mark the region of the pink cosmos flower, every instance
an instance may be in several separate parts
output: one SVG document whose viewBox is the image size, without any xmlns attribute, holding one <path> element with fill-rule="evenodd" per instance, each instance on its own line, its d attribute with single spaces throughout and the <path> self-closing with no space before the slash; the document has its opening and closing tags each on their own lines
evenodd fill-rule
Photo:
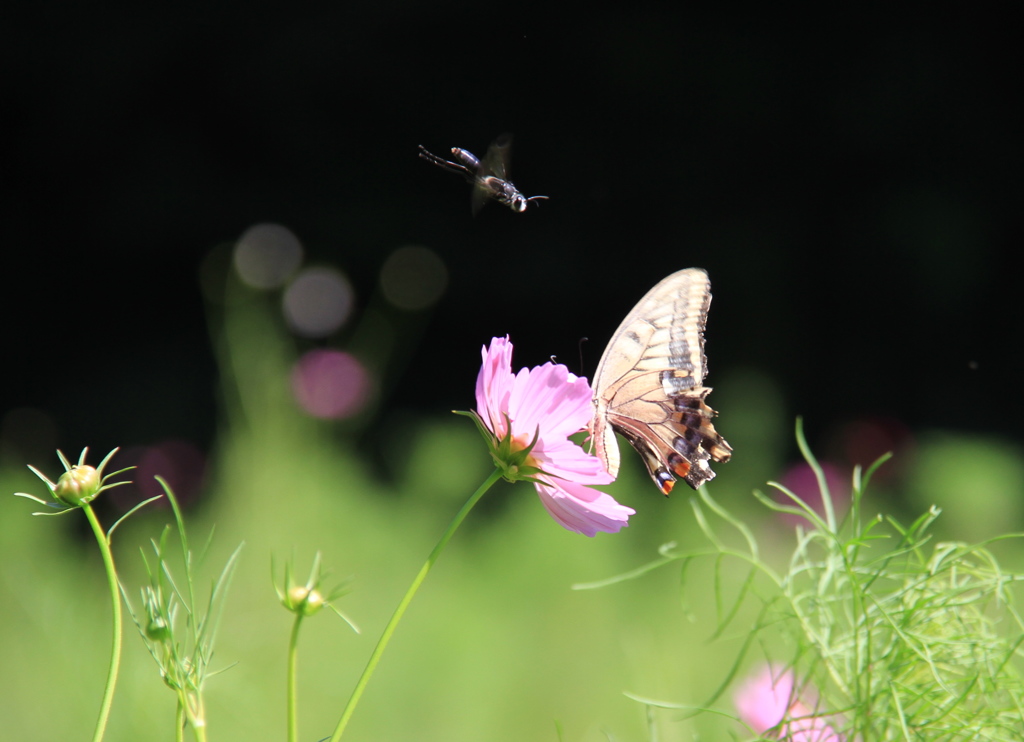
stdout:
<svg viewBox="0 0 1024 742">
<path fill-rule="evenodd" d="M 804 699 L 794 693 L 794 674 L 790 671 L 781 671 L 767 664 L 759 673 L 748 680 L 735 694 L 734 701 L 740 717 L 755 733 L 762 735 L 770 730 L 780 739 L 792 742 L 844 742 L 845 738 L 833 729 L 813 708 L 817 702 L 813 689 L 807 689 Z"/>
<path fill-rule="evenodd" d="M 825 513 L 821 491 L 814 470 L 804 461 L 790 467 L 779 480 L 784 487 L 797 496 L 824 519 Z M 820 462 L 835 512 L 841 516 L 848 507 L 851 497 L 850 475 L 835 465 L 827 462 Z M 792 526 L 800 525 L 806 527 L 809 521 L 805 516 L 786 513 L 779 513 L 780 519 Z M 796 505 L 790 497 L 781 492 L 775 492 L 775 498 L 777 502 L 791 507 Z"/>
<path fill-rule="evenodd" d="M 592 537 L 599 531 L 615 533 L 628 524 L 628 517 L 636 511 L 616 502 L 611 496 L 587 486 L 591 484 L 606 484 L 613 481 L 598 459 L 567 438 L 586 427 L 592 414 L 592 392 L 586 379 L 571 374 L 564 365 L 551 363 L 513 373 L 511 369 L 512 344 L 506 338 L 493 338 L 489 348 L 482 348 L 482 366 L 476 382 L 477 416 L 492 437 L 492 455 L 509 480 L 525 479 L 534 483 L 542 503 L 555 520 L 566 529 Z"/>
</svg>

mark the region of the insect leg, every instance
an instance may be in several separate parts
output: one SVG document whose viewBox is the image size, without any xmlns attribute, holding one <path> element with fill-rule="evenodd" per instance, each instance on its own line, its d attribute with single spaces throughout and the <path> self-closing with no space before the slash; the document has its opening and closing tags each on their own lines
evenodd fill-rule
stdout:
<svg viewBox="0 0 1024 742">
<path fill-rule="evenodd" d="M 428 151 L 421 145 L 419 145 L 419 157 L 445 170 L 463 175 L 467 180 L 472 181 L 474 177 L 475 173 L 471 171 L 464 165 L 448 161 Z"/>
</svg>

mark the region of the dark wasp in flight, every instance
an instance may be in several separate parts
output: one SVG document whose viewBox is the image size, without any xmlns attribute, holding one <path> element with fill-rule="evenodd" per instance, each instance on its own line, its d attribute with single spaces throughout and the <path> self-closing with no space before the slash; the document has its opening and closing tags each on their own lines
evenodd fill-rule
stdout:
<svg viewBox="0 0 1024 742">
<path fill-rule="evenodd" d="M 482 160 L 467 150 L 453 147 L 451 151 L 455 161 L 448 161 L 426 150 L 423 146 L 419 145 L 419 157 L 450 172 L 460 174 L 473 186 L 472 199 L 472 210 L 475 215 L 488 200 L 494 200 L 518 212 L 524 212 L 531 201 L 546 200 L 547 196 L 525 197 L 508 178 L 508 162 L 511 140 L 506 134 L 491 144 Z"/>
</svg>

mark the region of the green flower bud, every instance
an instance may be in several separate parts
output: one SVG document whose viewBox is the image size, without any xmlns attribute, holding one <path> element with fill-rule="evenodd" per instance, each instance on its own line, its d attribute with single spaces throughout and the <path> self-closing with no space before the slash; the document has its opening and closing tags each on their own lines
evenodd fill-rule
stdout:
<svg viewBox="0 0 1024 742">
<path fill-rule="evenodd" d="M 325 603 L 323 596 L 315 589 L 310 590 L 304 586 L 294 586 L 288 592 L 284 603 L 287 609 L 296 613 L 300 613 L 304 616 L 308 616 L 312 615 L 321 609 Z"/>
<path fill-rule="evenodd" d="M 95 467 L 87 465 L 74 465 L 60 477 L 53 491 L 53 495 L 63 504 L 75 507 L 92 501 L 99 493 L 102 483 L 100 474 Z"/>
<path fill-rule="evenodd" d="M 148 623 L 145 631 L 146 637 L 153 641 L 162 642 L 168 639 L 171 634 L 170 628 L 165 620 L 159 616 L 154 616 Z"/>
</svg>

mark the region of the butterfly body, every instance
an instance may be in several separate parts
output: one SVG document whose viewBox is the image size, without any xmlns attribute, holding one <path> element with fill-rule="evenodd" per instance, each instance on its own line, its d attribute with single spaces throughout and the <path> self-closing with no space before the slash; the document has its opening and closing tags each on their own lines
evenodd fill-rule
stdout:
<svg viewBox="0 0 1024 742">
<path fill-rule="evenodd" d="M 612 475 L 617 475 L 620 460 L 615 431 L 621 433 L 641 456 L 655 484 L 667 496 L 679 476 L 695 489 L 715 476 L 708 460 L 727 462 L 733 449 L 716 431 L 711 419 L 717 414 L 704 401 L 711 389 L 702 385 L 707 372 L 703 335 L 711 299 L 709 277 L 702 269 L 691 268 L 674 273 L 657 284 L 623 320 L 603 354 L 594 377 L 594 416 L 590 427 L 595 452 Z"/>
</svg>

